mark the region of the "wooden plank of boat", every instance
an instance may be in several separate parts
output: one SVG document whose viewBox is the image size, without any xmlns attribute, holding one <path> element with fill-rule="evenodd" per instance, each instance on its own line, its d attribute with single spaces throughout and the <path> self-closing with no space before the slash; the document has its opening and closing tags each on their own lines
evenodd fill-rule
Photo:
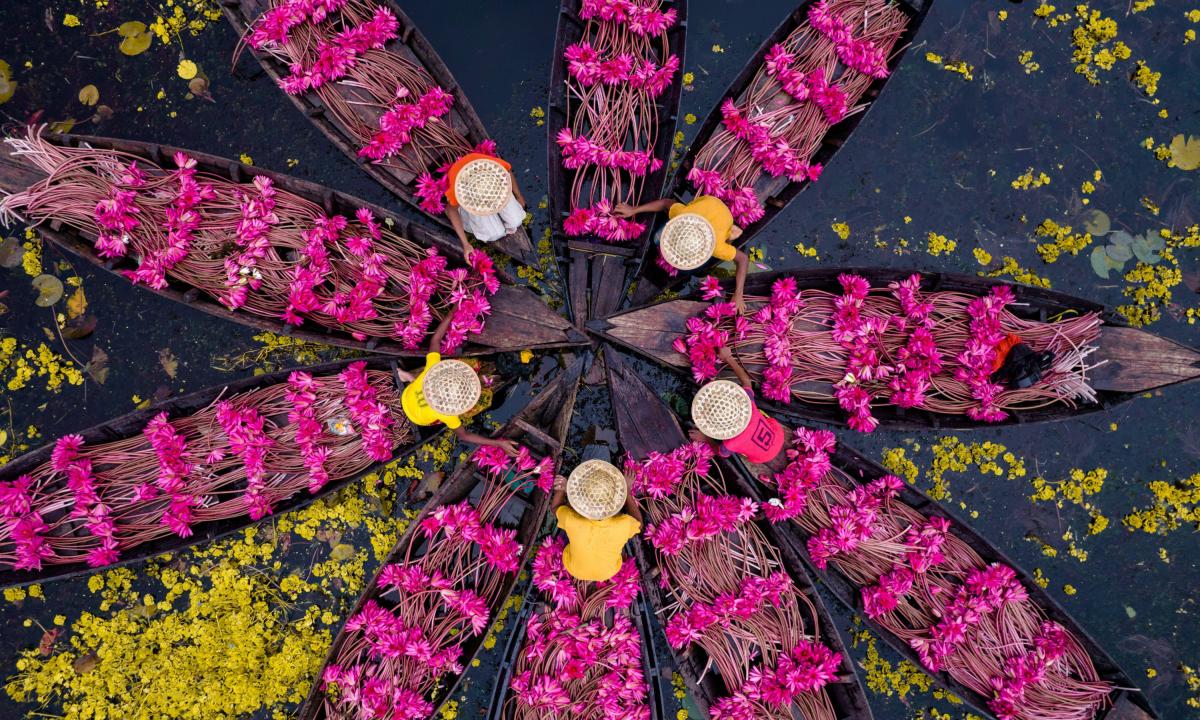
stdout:
<svg viewBox="0 0 1200 720">
<path fill-rule="evenodd" d="M 474 146 L 489 138 L 484 125 L 461 87 L 428 40 L 393 0 L 374 0 L 377 4 L 389 8 L 399 22 L 398 37 L 387 44 L 384 49 L 397 54 L 424 69 L 435 82 L 454 97 L 454 106 L 445 119 Z M 344 125 L 328 115 L 323 104 L 314 92 L 298 95 L 286 94 L 294 105 L 339 149 L 353 162 L 393 194 L 424 213 L 415 197 L 416 177 L 396 164 L 371 162 L 359 156 L 354 136 Z M 271 6 L 270 0 L 220 0 L 224 16 L 243 37 L 257 18 Z M 537 256 L 527 231 L 522 226 L 514 234 L 495 242 L 496 248 L 523 264 L 537 265 Z M 268 54 L 251 50 L 274 85 L 292 73 L 287 65 Z M 357 102 L 355 106 L 364 122 L 373 127 L 378 125 L 381 109 Z M 353 90 L 338 83 L 339 91 L 355 101 Z M 448 229 L 449 224 L 445 217 L 429 215 Z"/>
<path fill-rule="evenodd" d="M 1098 402 L 1071 407 L 1061 405 L 1026 411 L 1013 411 L 1004 423 L 982 423 L 964 416 L 949 416 L 887 405 L 873 409 L 882 426 L 895 429 L 965 429 L 997 425 L 1055 421 L 1101 411 L 1138 396 L 1200 378 L 1200 352 L 1144 330 L 1128 327 L 1120 316 L 1098 304 L 1050 290 L 1011 284 L 1018 302 L 1009 308 L 1015 315 L 1042 322 L 1062 314 L 1100 312 L 1104 323 L 1096 352 L 1089 360 L 1102 364 L 1090 374 L 1090 384 L 1097 392 Z M 671 347 L 674 339 L 686 334 L 686 320 L 701 313 L 709 303 L 695 299 L 681 298 L 629 310 L 587 324 L 589 331 L 662 364 L 690 374 L 689 360 Z M 845 271 L 863 276 L 876 288 L 907 277 L 913 273 L 892 269 L 826 268 L 751 274 L 746 283 L 746 296 L 769 296 L 771 283 L 783 276 L 795 277 L 799 288 L 842 293 L 836 277 Z M 812 392 L 829 393 L 829 404 L 804 403 L 797 399 L 787 405 L 766 401 L 762 405 L 778 415 L 795 419 L 845 425 L 845 415 L 832 399 L 832 387 L 805 387 Z M 942 290 L 982 295 L 999 282 L 973 276 L 943 273 L 921 273 L 925 291 Z"/>
<path fill-rule="evenodd" d="M 122 416 L 80 432 L 86 446 L 115 441 L 141 435 L 147 424 L 154 417 L 164 411 L 173 419 L 192 414 L 207 407 L 220 398 L 276 384 L 285 383 L 291 370 L 282 370 L 211 387 L 183 395 Z M 159 555 L 222 538 L 254 524 L 246 515 L 241 517 L 195 525 L 193 536 L 182 538 L 173 534 L 135 547 L 122 549 L 119 561 L 105 568 L 137 562 Z M 33 571 L 8 569 L 0 570 L 0 586 L 21 585 L 89 574 L 98 571 L 82 562 L 74 564 L 44 565 L 42 569 Z M 320 497 L 336 492 L 376 469 L 377 464 L 356 475 L 327 483 L 318 494 L 301 492 L 274 504 L 274 513 L 281 514 L 305 507 Z M 51 444 L 22 455 L 0 468 L 0 481 L 11 481 L 50 460 L 55 445 Z M 401 457 L 445 431 L 445 426 L 439 425 L 434 427 L 416 427 L 417 436 L 410 446 L 397 449 L 396 458 Z M 314 376 L 338 373 L 355 360 L 343 360 L 304 368 Z M 370 369 L 385 370 L 396 367 L 393 360 L 374 358 L 366 361 Z M 81 527 L 82 537 L 89 537 Z"/>
<path fill-rule="evenodd" d="M 474 355 L 530 349 L 550 349 L 588 344 L 588 339 L 530 290 L 517 285 L 511 275 L 498 273 L 503 286 L 491 299 L 492 310 L 483 332 L 468 339 L 461 354 Z M 327 213 L 352 217 L 358 208 L 368 208 L 377 218 L 391 222 L 390 230 L 424 247 L 437 248 L 442 254 L 462 260 L 461 245 L 447 232 L 412 223 L 382 207 L 314 183 L 206 153 L 181 150 L 197 160 L 199 172 L 228 178 L 235 182 L 248 182 L 258 175 L 270 178 L 275 185 L 322 206 Z M 393 340 L 356 340 L 348 334 L 309 323 L 299 327 L 287 325 L 280 319 L 265 319 L 233 311 L 192 287 L 173 281 L 164 290 L 147 290 L 221 318 L 259 329 L 308 341 L 394 355 L 422 357 L 425 349 L 407 350 Z M 172 146 L 105 137 L 47 134 L 42 137 L 58 144 L 77 147 L 83 144 L 133 154 L 161 166 L 168 165 L 173 154 L 181 149 Z M 94 235 L 53 221 L 36 227 L 43 238 L 125 280 L 111 261 L 100 258 L 94 250 Z M 0 151 L 0 194 L 18 193 L 44 178 L 44 173 L 21 157 Z"/>
<path fill-rule="evenodd" d="M 630 273 L 646 250 L 651 234 L 648 229 L 640 238 L 626 243 L 610 243 L 594 238 L 571 239 L 563 233 L 562 222 L 570 212 L 570 196 L 574 173 L 563 167 L 560 150 L 554 139 L 566 125 L 572 100 L 567 93 L 567 65 L 563 57 L 567 47 L 581 40 L 586 22 L 578 17 L 582 0 L 561 0 L 552 69 L 547 127 L 549 171 L 549 207 L 552 226 L 552 239 L 560 264 L 561 276 L 572 278 L 569 301 L 573 318 L 580 329 L 587 320 L 606 316 L 619 307 L 630 278 Z M 669 87 L 656 101 L 659 120 L 653 157 L 663 159 L 663 166 L 643 179 L 640 200 L 644 202 L 661 196 L 669 167 L 682 89 L 682 77 L 687 21 L 687 0 L 664 0 L 662 9 L 674 8 L 678 20 L 667 33 L 669 53 L 679 57 L 681 70 L 675 74 Z"/>
<path fill-rule="evenodd" d="M 1074 634 L 1093 661 L 1101 679 L 1112 683 L 1115 688 L 1110 697 L 1110 706 L 1097 714 L 1093 720 L 1151 720 L 1158 717 L 1143 694 L 1136 690 L 1137 685 L 1064 608 L 1011 559 L 975 531 L 955 513 L 934 501 L 915 487 L 905 484 L 897 499 L 927 517 L 941 516 L 952 520 L 950 531 L 968 545 L 987 563 L 1004 563 L 1015 570 L 1033 602 L 1041 608 L 1049 618 Z M 924 669 L 916 653 L 908 643 L 885 630 L 867 616 L 862 607 L 862 595 L 851 582 L 830 564 L 823 571 L 813 563 L 802 535 L 791 524 L 779 534 L 818 579 L 845 604 L 856 611 L 876 633 L 898 652 L 932 677 L 940 684 L 982 713 L 993 715 L 987 706 L 988 699 L 952 679 L 946 671 L 932 673 Z M 831 458 L 832 465 L 857 482 L 866 484 L 889 473 L 883 468 L 839 442 L 836 451 Z M 783 454 L 767 465 L 738 462 L 747 481 L 752 483 L 763 495 L 774 495 L 757 478 L 780 471 L 787 465 L 788 458 Z M 792 436 L 792 428 L 784 426 L 785 435 Z"/>
<path fill-rule="evenodd" d="M 632 458 L 643 459 L 652 452 L 669 452 L 686 443 L 687 439 L 675 414 L 610 345 L 604 351 L 617 433 L 621 446 Z M 817 594 L 799 558 L 771 523 L 759 519 L 756 523 L 771 544 L 778 548 L 786 570 L 797 588 L 810 599 L 817 611 L 822 642 L 843 656 L 838 681 L 825 686 L 838 719 L 870 720 L 872 713 L 845 646 L 844 638 Z M 705 716 L 716 699 L 733 693 L 710 666 L 706 654 L 694 644 L 674 653 L 676 664 Z M 635 542 L 635 553 L 642 569 L 643 593 L 662 623 L 666 619 L 666 598 L 658 584 L 658 572 L 654 551 L 641 540 Z M 731 494 L 758 499 L 758 494 L 749 482 L 723 459 L 717 458 Z"/>
<path fill-rule="evenodd" d="M 731 83 L 721 98 L 741 98 L 748 90 L 772 46 L 784 40 L 806 21 L 809 10 L 818 0 L 804 0 L 766 39 Z M 734 244 L 742 247 L 798 197 L 810 181 L 794 182 L 785 177 L 773 178 L 766 176 L 756 185 L 756 194 L 765 200 L 763 217 L 745 228 Z M 831 128 L 811 162 L 828 165 L 836 153 L 848 140 L 884 89 L 890 76 L 872 83 L 859 103 L 869 105 L 864 111 L 849 116 Z M 693 195 L 687 176 L 694 166 L 696 155 L 711 139 L 722 123 L 721 106 L 719 102 L 710 112 L 682 159 L 670 187 L 670 196 L 683 200 Z M 656 264 L 653 245 L 643 257 L 638 284 L 632 296 L 633 306 L 645 304 L 665 290 L 686 282 L 690 272 L 670 277 Z M 908 25 L 887 65 L 893 73 L 898 67 L 934 0 L 898 0 L 896 6 L 910 18 Z M 772 101 L 793 102 L 782 91 Z M 715 262 L 694 271 L 701 274 Z"/>
<path fill-rule="evenodd" d="M 501 427 L 493 436 L 512 439 L 527 447 L 537 456 L 551 455 L 557 460 L 562 453 L 570 426 L 583 366 L 583 359 L 572 359 L 567 369 L 559 374 L 515 416 Z M 470 498 L 484 477 L 471 461 L 461 464 L 410 522 L 347 618 L 356 615 L 368 601 L 374 601 L 385 608 L 393 605 L 379 587 L 379 572 L 390 563 L 403 562 L 411 541 L 416 538 L 423 520 L 434 510 L 444 505 L 460 503 Z M 550 496 L 538 488 L 515 492 L 504 514 L 510 510 L 518 515 L 516 540 L 524 548 L 519 566 L 523 569 L 537 549 L 536 539 L 548 517 Z M 323 670 L 317 674 L 309 694 L 297 713 L 298 720 L 334 720 L 335 716 L 328 713 L 320 687 Z M 441 705 L 453 698 L 462 675 L 443 678 L 438 706 L 430 716 L 431 720 L 441 716 Z M 494 618 L 515 587 L 520 573 L 512 572 L 489 608 L 489 618 Z M 467 668 L 482 648 L 485 635 L 478 634 L 464 643 L 460 664 Z M 321 668 L 334 661 L 349 638 L 343 626 L 334 641 Z"/>
</svg>

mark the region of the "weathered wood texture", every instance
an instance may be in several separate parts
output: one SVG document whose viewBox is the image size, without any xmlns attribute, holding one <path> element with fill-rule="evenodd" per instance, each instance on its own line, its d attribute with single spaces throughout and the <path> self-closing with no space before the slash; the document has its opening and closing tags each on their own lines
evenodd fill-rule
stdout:
<svg viewBox="0 0 1200 720">
<path fill-rule="evenodd" d="M 1048 290 L 1012 284 L 1017 302 L 1008 309 L 1019 317 L 1045 322 L 1059 315 L 1099 312 L 1104 322 L 1097 352 L 1088 361 L 1102 364 L 1088 377 L 1098 396 L 1098 402 L 1071 406 L 1063 404 L 1036 410 L 1011 412 L 1009 419 L 1001 423 L 982 423 L 969 418 L 885 405 L 872 409 L 883 427 L 891 429 L 964 429 L 1061 420 L 1107 409 L 1145 393 L 1200 379 L 1200 351 L 1138 329 L 1125 326 L 1123 319 L 1100 304 Z M 590 332 L 690 376 L 689 359 L 674 350 L 671 342 L 686 334 L 686 320 L 701 313 L 709 303 L 692 299 L 681 298 L 620 312 L 587 325 Z M 819 289 L 840 295 L 837 274 L 849 272 L 864 276 L 876 288 L 910 276 L 912 271 L 857 268 L 823 268 L 807 270 L 760 273 L 749 276 L 746 289 L 747 296 L 769 296 L 771 283 L 783 276 L 794 277 L 800 289 Z M 762 400 L 763 407 L 781 416 L 799 420 L 845 425 L 845 415 L 833 399 L 832 386 L 805 385 L 805 391 L 828 393 L 828 403 L 811 403 L 795 399 L 788 405 Z M 942 273 L 921 273 L 924 292 L 951 291 L 981 295 L 1000 283 L 973 276 Z"/>
<path fill-rule="evenodd" d="M 576 358 L 523 409 L 492 436 L 514 439 L 538 455 L 549 455 L 558 460 L 566 442 L 578 390 L 583 361 Z M 393 605 L 379 588 L 378 575 L 388 564 L 404 562 L 411 542 L 421 532 L 420 524 L 431 512 L 444 505 L 459 503 L 472 497 L 472 493 L 480 488 L 484 477 L 468 459 L 462 463 L 411 521 L 347 617 L 356 615 L 368 600 L 373 600 L 385 608 Z M 519 566 L 523 569 L 537 549 L 537 537 L 548 515 L 550 496 L 538 488 L 516 492 L 505 511 L 518 513 L 516 541 L 525 549 Z M 320 686 L 321 670 L 297 715 L 298 720 L 333 720 L 324 711 Z M 443 679 L 439 702 L 429 719 L 441 717 L 441 705 L 453 699 L 462 675 Z M 514 571 L 497 594 L 489 611 L 489 617 L 494 618 L 513 591 L 520 573 Z M 466 641 L 460 662 L 467 668 L 482 648 L 485 634 L 479 634 Z M 334 661 L 349 637 L 342 624 L 321 668 Z M 426 541 L 419 544 L 415 558 L 429 549 Z"/>
<path fill-rule="evenodd" d="M 400 25 L 398 39 L 389 42 L 384 48 L 424 69 L 435 82 L 454 97 L 454 107 L 445 120 L 475 146 L 489 138 L 486 129 L 463 90 L 433 47 L 412 21 L 393 0 L 374 0 L 378 4 L 392 11 Z M 357 165 L 392 193 L 424 213 L 415 197 L 415 177 L 395 162 L 372 162 L 358 156 L 359 147 L 350 131 L 341 123 L 329 115 L 316 93 L 310 92 L 288 97 L 330 141 Z M 272 5 L 268 0 L 219 0 L 224 14 L 240 35 L 244 35 L 258 17 Z M 537 256 L 527 231 L 522 227 L 513 235 L 496 242 L 496 247 L 519 262 L 529 265 L 537 265 Z M 353 89 L 339 82 L 336 89 L 353 103 L 362 121 L 372 127 L 376 126 L 383 109 L 360 102 Z M 288 66 L 267 53 L 261 53 L 250 49 L 273 82 L 291 75 Z M 429 216 L 448 228 L 445 216 Z"/>
<path fill-rule="evenodd" d="M 392 223 L 389 229 L 419 245 L 438 249 L 442 254 L 461 260 L 461 245 L 442 228 L 432 229 L 410 222 L 384 208 L 324 186 L 210 154 L 158 144 L 102 137 L 50 134 L 45 139 L 64 145 L 77 146 L 85 143 L 93 147 L 116 150 L 144 158 L 165 167 L 174 153 L 181 150 L 198 161 L 200 172 L 245 183 L 257 176 L 269 177 L 276 186 L 322 206 L 327 213 L 352 217 L 357 209 L 366 207 L 378 218 Z M 491 299 L 492 315 L 487 319 L 484 332 L 467 340 L 461 355 L 476 355 L 530 349 L 545 349 L 585 345 L 588 339 L 528 289 L 515 284 L 511 274 L 499 273 L 503 288 Z M 164 290 L 144 289 L 226 320 L 303 340 L 392 355 L 422 357 L 426 349 L 408 350 L 392 340 L 356 341 L 350 334 L 310 323 L 295 328 L 278 319 L 266 319 L 231 310 L 194 288 L 172 281 Z M 129 282 L 119 271 L 133 260 L 107 261 L 95 255 L 93 235 L 52 221 L 36 227 L 43 238 Z M 0 150 L 0 193 L 18 192 L 45 177 L 43 173 L 19 157 Z"/>
</svg>

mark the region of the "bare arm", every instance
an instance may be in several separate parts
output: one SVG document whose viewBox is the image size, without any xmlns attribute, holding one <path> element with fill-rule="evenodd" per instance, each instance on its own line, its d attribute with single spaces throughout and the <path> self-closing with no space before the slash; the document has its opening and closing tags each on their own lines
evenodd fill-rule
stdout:
<svg viewBox="0 0 1200 720">
<path fill-rule="evenodd" d="M 455 206 L 449 206 L 447 213 L 451 225 L 455 233 L 461 242 L 464 258 L 468 258 L 474 250 L 467 237 L 459 209 Z"/>
<path fill-rule="evenodd" d="M 719 354 L 722 360 L 728 365 L 737 377 L 740 383 L 745 387 L 752 387 L 753 382 L 751 377 L 740 363 L 736 359 L 731 350 L 727 346 L 720 349 Z"/>
<path fill-rule="evenodd" d="M 619 203 L 615 206 L 613 214 L 619 217 L 627 218 L 640 213 L 647 212 L 659 212 L 667 210 L 677 202 L 673 198 L 668 197 L 652 201 L 636 206 L 631 206 L 625 203 Z"/>
<path fill-rule="evenodd" d="M 502 449 L 511 457 L 515 457 L 518 453 L 517 445 L 515 441 L 505 438 L 490 438 L 471 432 L 460 426 L 454 430 L 456 437 L 461 441 L 477 445 L 498 447 Z"/>
<path fill-rule="evenodd" d="M 735 289 L 732 298 L 733 302 L 737 308 L 739 314 L 745 314 L 746 308 L 743 295 L 745 282 L 748 272 L 749 260 L 747 254 L 740 250 L 737 250 L 734 261 L 736 268 Z"/>
<path fill-rule="evenodd" d="M 632 487 L 632 480 L 629 475 L 626 475 L 627 493 L 624 509 L 626 513 L 633 517 L 639 524 L 643 523 L 643 517 L 639 506 L 633 494 Z"/>
<path fill-rule="evenodd" d="M 555 514 L 558 508 L 566 503 L 566 479 L 561 475 L 556 475 L 554 482 L 554 496 L 553 494 L 550 508 L 551 514 Z"/>
<path fill-rule="evenodd" d="M 514 196 L 523 209 L 527 207 L 526 201 L 521 191 L 515 174 L 510 169 L 510 175 L 512 179 L 512 189 Z"/>
<path fill-rule="evenodd" d="M 434 333 L 430 343 L 430 351 L 436 353 L 441 354 L 442 342 L 447 331 L 453 315 L 452 311 L 448 310 L 445 317 L 440 322 Z"/>
</svg>

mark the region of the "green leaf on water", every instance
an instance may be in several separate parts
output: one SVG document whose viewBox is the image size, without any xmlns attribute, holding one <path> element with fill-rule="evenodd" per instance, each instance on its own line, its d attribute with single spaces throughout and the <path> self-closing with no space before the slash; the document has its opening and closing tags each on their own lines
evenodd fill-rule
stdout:
<svg viewBox="0 0 1200 720">
<path fill-rule="evenodd" d="M 1090 234 L 1094 236 L 1100 236 L 1109 233 L 1111 229 L 1111 222 L 1109 216 L 1103 211 L 1096 209 L 1091 209 L 1086 211 L 1081 215 L 1081 219 L 1084 229 Z"/>
<path fill-rule="evenodd" d="M 1129 246 L 1111 244 L 1105 247 L 1108 257 L 1117 262 L 1123 263 L 1131 259 L 1134 253 Z"/>
<path fill-rule="evenodd" d="M 1132 251 L 1137 257 L 1139 261 L 1151 265 L 1156 264 L 1161 260 L 1161 256 L 1150 246 L 1150 242 L 1142 236 L 1138 236 L 1131 247 Z"/>
<path fill-rule="evenodd" d="M 1110 234 L 1109 239 L 1112 244 L 1126 246 L 1131 245 L 1135 238 L 1127 232 L 1122 230 L 1119 230 Z"/>
<path fill-rule="evenodd" d="M 39 293 L 34 302 L 38 307 L 50 307 L 63 298 L 64 291 L 64 287 L 62 282 L 57 277 L 47 274 L 43 274 L 36 277 L 32 282 L 33 289 Z"/>
<path fill-rule="evenodd" d="M 1104 279 L 1109 279 L 1109 259 L 1104 247 L 1100 246 L 1094 246 L 1090 257 L 1092 268 L 1097 275 Z"/>
</svg>

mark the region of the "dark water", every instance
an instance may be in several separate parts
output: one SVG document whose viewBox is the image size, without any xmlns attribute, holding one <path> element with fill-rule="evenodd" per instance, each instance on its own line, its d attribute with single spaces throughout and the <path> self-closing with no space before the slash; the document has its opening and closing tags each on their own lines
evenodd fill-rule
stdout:
<svg viewBox="0 0 1200 720">
<path fill-rule="evenodd" d="M 1163 0 L 1146 12 L 1128 16 L 1126 0 L 1091 5 L 1116 21 L 1133 55 L 1093 86 L 1072 71 L 1070 29 L 1033 21 L 1033 5 L 981 0 L 936 0 L 913 48 L 871 113 L 819 181 L 755 241 L 773 268 L 811 264 L 791 250 L 798 241 L 817 248 L 825 265 L 879 265 L 976 272 L 973 247 L 1008 256 L 1052 280 L 1055 289 L 1116 305 L 1121 301 L 1121 279 L 1099 280 L 1083 254 L 1046 265 L 1037 257 L 1031 229 L 1045 217 L 1069 225 L 1082 206 L 1080 186 L 1098 168 L 1104 175 L 1090 201 L 1130 233 L 1194 223 L 1200 213 L 1195 174 L 1167 168 L 1138 144 L 1148 135 L 1163 143 L 1179 132 L 1200 134 L 1200 44 L 1182 45 L 1188 2 Z M 1196 535 L 1188 526 L 1164 538 L 1127 532 L 1119 521 L 1132 507 L 1149 505 L 1148 481 L 1179 479 L 1200 471 L 1200 440 L 1195 429 L 1200 390 L 1193 385 L 1074 422 L 960 435 L 966 441 L 997 441 L 1025 460 L 1030 473 L 1061 480 L 1073 468 L 1107 468 L 1109 476 L 1095 502 L 1113 523 L 1104 533 L 1079 543 L 1091 553 L 1085 564 L 1060 554 L 1051 560 L 1026 536 L 1032 532 L 1056 545 L 1067 526 L 1084 535 L 1087 518 L 1077 510 L 1030 504 L 1027 480 L 1010 481 L 973 472 L 950 475 L 954 500 L 979 513 L 975 527 L 1028 569 L 1040 568 L 1050 580 L 1050 590 L 1143 686 L 1165 719 L 1195 717 L 1177 664 L 1200 665 L 1196 596 L 1200 580 Z M 4 1 L 4 38 L 0 53 L 21 85 L 13 99 L 0 107 L 5 122 L 21 122 L 40 109 L 48 121 L 91 116 L 75 97 L 82 86 L 95 83 L 115 116 L 99 126 L 81 122 L 76 131 L 162 141 L 228 156 L 249 153 L 258 165 L 291 172 L 393 207 L 398 205 L 331 146 L 247 59 L 228 71 L 236 39 L 224 20 L 181 45 L 210 77 L 215 103 L 184 100 L 185 84 L 174 74 L 179 51 L 158 45 L 135 59 L 119 55 L 113 36 L 89 37 L 128 19 L 147 19 L 153 4 L 115 2 L 105 11 L 75 2 L 31 3 Z M 3 397 L 10 429 L 37 425 L 44 441 L 133 409 L 133 400 L 194 389 L 237 377 L 218 368 L 220 358 L 260 347 L 250 332 L 141 292 L 74 262 L 99 322 L 94 336 L 67 344 L 85 362 L 98 344 L 112 358 L 110 379 L 50 395 L 28 388 Z M 557 6 L 548 0 L 478 1 L 408 2 L 405 8 L 427 34 L 464 87 L 533 199 L 545 192 L 546 134 L 530 117 L 531 108 L 545 105 Z M 763 37 L 795 6 L 791 0 L 693 0 L 685 69 L 696 74 L 695 91 L 684 93 L 682 111 L 703 118 Z M 46 584 L 47 603 L 0 606 L 0 675 L 10 674 L 17 650 L 36 645 L 41 630 L 21 627 L 25 617 L 73 616 L 90 601 L 83 580 Z M 33 306 L 34 294 L 20 268 L 0 274 L 0 289 L 9 290 L 1 333 L 36 345 L 51 325 L 50 311 Z M 869 456 L 912 439 L 923 449 L 907 453 L 928 469 L 935 434 L 842 436 Z M 605 392 L 585 391 L 575 429 L 580 440 L 607 424 Z M 1161 74 L 1155 107 L 1125 79 L 1139 57 Z M 1186 283 L 1175 290 L 1179 307 L 1197 307 L 1195 250 L 1179 253 Z M 893 699 L 871 696 L 878 719 L 910 717 L 930 699 L 920 695 L 907 706 Z M 975 66 L 970 83 L 924 60 L 927 50 Z M 1046 188 L 1017 193 L 1008 184 L 1030 166 L 1053 177 Z M 1168 317 L 1152 329 L 1193 345 L 1200 344 L 1196 328 Z M 921 250 L 929 230 L 957 240 L 958 250 L 934 258 Z M 641 366 L 666 395 L 684 391 L 676 377 Z M 180 361 L 176 379 L 166 377 L 157 354 L 168 347 Z M 0 718 L 17 718 L 32 710 L 0 696 Z M 1016 58 L 1029 49 L 1041 70 L 1027 75 Z M 487 677 L 472 677 L 472 699 L 488 696 Z M 829 228 L 837 220 L 851 225 L 850 239 L 842 242 Z M 66 11 L 80 15 L 82 28 L 62 27 Z M 1162 208 L 1157 218 L 1140 204 L 1145 196 Z M 462 705 L 461 717 L 477 717 L 481 706 Z M 911 253 L 895 254 L 900 237 L 911 241 Z M 66 258 L 47 248 L 46 264 Z"/>
</svg>

